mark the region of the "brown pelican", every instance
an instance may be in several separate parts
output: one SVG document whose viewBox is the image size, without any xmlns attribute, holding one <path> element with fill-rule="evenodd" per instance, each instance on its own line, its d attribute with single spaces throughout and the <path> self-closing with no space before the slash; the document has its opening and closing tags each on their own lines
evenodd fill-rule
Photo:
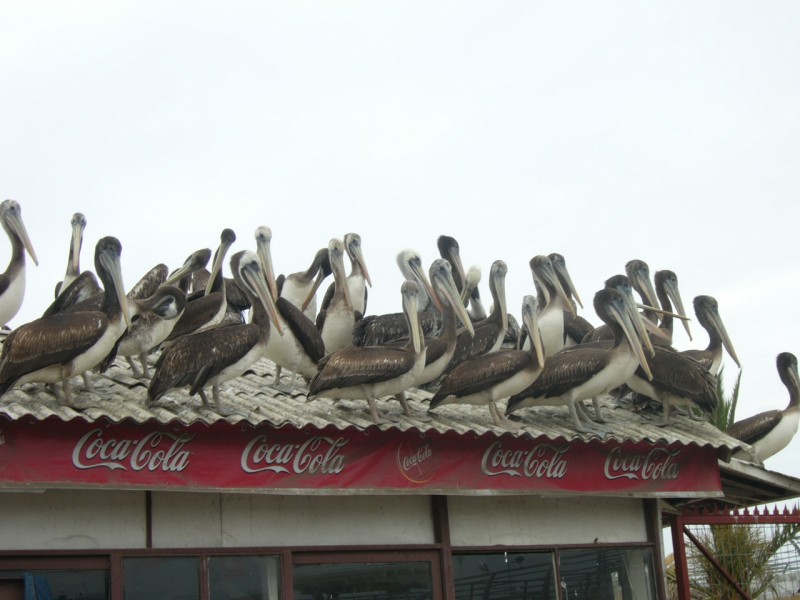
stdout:
<svg viewBox="0 0 800 600">
<path fill-rule="evenodd" d="M 443 380 L 441 386 L 430 402 L 430 410 L 444 404 L 469 404 L 488 405 L 495 426 L 509 425 L 498 412 L 495 403 L 503 398 L 507 398 L 529 387 L 541 373 L 545 360 L 536 315 L 536 301 L 533 296 L 526 296 L 523 301 L 522 314 L 523 324 L 533 342 L 529 351 L 519 350 L 505 350 L 479 356 L 463 362 L 450 372 Z"/>
<path fill-rule="evenodd" d="M 709 336 L 709 343 L 705 350 L 687 350 L 682 353 L 700 362 L 714 375 L 719 375 L 722 365 L 723 346 L 740 369 L 741 365 L 719 314 L 717 301 L 713 297 L 702 295 L 694 298 L 694 309 L 699 323 L 707 332 Z"/>
<path fill-rule="evenodd" d="M 289 276 L 279 275 L 276 281 L 279 295 L 302 310 L 305 315 L 313 322 L 317 313 L 316 292 L 322 282 L 331 272 L 327 246 L 318 250 L 311 264 L 307 270 L 290 274 Z"/>
<path fill-rule="evenodd" d="M 344 246 L 351 264 L 351 271 L 347 278 L 350 296 L 357 321 L 365 316 L 367 304 L 367 284 L 372 285 L 361 248 L 361 237 L 355 233 L 347 233 L 344 239 Z M 335 292 L 335 281 L 328 288 L 321 304 L 321 311 L 326 312 Z"/>
<path fill-rule="evenodd" d="M 432 335 L 440 329 L 442 321 L 441 314 L 436 308 L 432 299 L 433 291 L 422 266 L 422 262 L 418 253 L 413 250 L 404 250 L 398 254 L 397 259 L 398 266 L 406 281 L 416 282 L 419 295 L 417 301 L 421 326 L 425 335 Z M 406 320 L 403 313 L 389 313 L 381 315 L 370 315 L 358 321 L 354 327 L 352 343 L 358 346 L 372 346 L 381 345 L 399 340 L 406 340 L 409 336 Z"/>
<path fill-rule="evenodd" d="M 601 320 L 610 326 L 614 334 L 613 347 L 606 348 L 583 344 L 563 350 L 547 358 L 543 371 L 531 386 L 511 397 L 508 402 L 506 415 L 527 406 L 568 406 L 574 425 L 578 431 L 586 431 L 578 416 L 577 403 L 586 399 L 593 399 L 624 383 L 640 365 L 645 369 L 649 369 L 627 300 L 623 294 L 612 288 L 604 288 L 594 295 L 594 308 Z"/>
<path fill-rule="evenodd" d="M 478 287 L 482 275 L 481 270 L 478 266 L 473 265 L 468 270 L 466 274 L 463 290 L 461 290 L 461 297 L 464 304 L 468 309 L 469 318 L 474 322 L 482 321 L 488 316 L 481 300 Z"/>
<path fill-rule="evenodd" d="M 718 402 L 715 377 L 697 361 L 667 346 L 655 345 L 655 355 L 650 359 L 651 372 L 645 372 L 638 368 L 626 381 L 626 384 L 636 392 L 660 402 L 663 407 L 663 419 L 660 425 L 665 426 L 669 424 L 672 407 L 681 406 L 688 408 L 690 417 L 696 420 L 704 420 L 691 412 L 693 407 L 707 413 L 716 409 Z"/>
<path fill-rule="evenodd" d="M 131 368 L 134 377 L 150 378 L 147 360 L 147 355 L 150 350 L 157 347 L 168 337 L 186 307 L 186 295 L 178 286 L 160 285 L 157 290 L 145 298 L 135 298 L 132 290 L 128 295 L 131 311 L 131 324 L 119 342 L 117 354 L 126 358 Z M 133 361 L 133 356 L 138 356 L 143 369 L 140 373 Z"/>
<path fill-rule="evenodd" d="M 368 401 L 373 423 L 378 424 L 380 420 L 375 402 L 377 398 L 399 394 L 415 383 L 424 369 L 426 352 L 417 313 L 418 286 L 414 282 L 406 281 L 402 284 L 403 311 L 408 322 L 409 339 L 407 344 L 400 348 L 384 346 L 349 346 L 329 354 L 319 362 L 317 375 L 310 381 L 308 399 L 319 396 L 335 399 L 364 399 Z"/>
<path fill-rule="evenodd" d="M 685 317 L 686 313 L 683 304 L 678 287 L 678 282 L 677 277 L 673 271 L 667 270 L 660 270 L 655 273 L 654 277 L 656 294 L 662 309 L 667 312 L 662 315 L 659 327 L 667 343 L 671 343 L 673 331 L 673 317 L 669 312 L 673 310 L 673 303 L 678 314 Z M 681 320 L 690 340 L 692 338 L 687 318 Z"/>
<path fill-rule="evenodd" d="M 576 313 L 556 274 L 553 264 L 547 256 L 537 255 L 530 260 L 530 266 L 534 280 L 538 284 L 539 298 L 539 310 L 538 319 L 545 356 L 551 356 L 565 347 L 564 322 L 564 310 Z"/>
<path fill-rule="evenodd" d="M 190 386 L 189 395 L 200 394 L 205 409 L 210 407 L 203 388 L 211 384 L 213 397 L 217 411 L 222 413 L 219 395 L 220 384 L 240 375 L 263 356 L 270 333 L 270 321 L 282 333 L 270 292 L 267 287 L 257 254 L 249 251 L 241 251 L 231 257 L 231 269 L 238 286 L 248 294 L 253 308 L 251 323 L 218 328 L 183 336 L 163 351 L 156 364 L 155 373 L 148 390 L 148 402 L 156 401 L 172 388 Z"/>
<path fill-rule="evenodd" d="M 308 380 L 316 374 L 318 361 L 324 356 L 326 349 L 320 332 L 313 321 L 292 301 L 282 295 L 275 302 L 277 315 L 283 334 L 279 336 L 270 336 L 265 349 L 265 356 L 275 363 L 276 369 L 273 386 L 278 386 L 282 369 L 286 368 L 294 374 L 287 390 L 292 390 L 297 373 Z M 265 281 L 273 299 L 277 296 L 278 283 L 274 278 L 274 272 L 269 245 L 270 235 L 265 227 L 256 235 L 262 269 L 265 274 Z"/>
<path fill-rule="evenodd" d="M 222 267 L 226 253 L 237 238 L 231 229 L 224 229 L 221 234 L 221 242 L 214 255 L 211 273 L 206 286 L 204 295 L 188 302 L 183 314 L 178 320 L 169 336 L 165 342 L 166 346 L 185 334 L 199 332 L 219 326 L 225 317 L 227 310 L 226 287 L 223 282 Z M 175 273 L 166 281 L 173 283 L 179 273 Z"/>
<path fill-rule="evenodd" d="M 466 275 L 460 255 L 460 248 L 456 239 L 450 236 L 442 235 L 437 240 L 437 247 L 441 257 L 449 262 L 452 268 L 452 276 L 457 290 L 461 293 L 464 289 L 466 281 Z"/>
<path fill-rule="evenodd" d="M 333 239 L 328 243 L 329 259 L 336 285 L 333 297 L 327 308 L 321 311 L 317 318 L 316 325 L 320 330 L 326 353 L 333 352 L 349 346 L 353 343 L 353 327 L 358 319 L 353 304 L 346 278 L 343 261 L 344 246 L 341 240 Z"/>
<path fill-rule="evenodd" d="M 493 301 L 492 311 L 485 321 L 473 323 L 474 335 L 467 331 L 462 331 L 458 334 L 455 351 L 445 371 L 450 372 L 465 360 L 496 351 L 502 346 L 508 327 L 508 319 L 505 286 L 505 280 L 507 272 L 507 264 L 501 260 L 496 260 L 492 265 L 489 278 L 489 285 Z"/>
<path fill-rule="evenodd" d="M 69 284 L 77 278 L 80 273 L 80 253 L 83 239 L 83 235 L 87 222 L 85 217 L 80 211 L 73 214 L 71 221 L 72 232 L 67 266 L 64 279 L 56 284 L 55 292 L 56 299 L 64 289 L 65 290 Z"/>
<path fill-rule="evenodd" d="M 734 457 L 761 463 L 787 446 L 797 431 L 800 418 L 800 379 L 798 375 L 798 366 L 796 357 L 787 351 L 777 355 L 777 367 L 780 378 L 789 392 L 789 404 L 785 409 L 766 411 L 736 422 L 727 429 L 725 433 L 750 445 L 753 453 L 742 450 L 734 454 Z"/>
<path fill-rule="evenodd" d="M 25 250 L 37 266 L 38 261 L 21 217 L 21 209 L 19 203 L 13 200 L 5 200 L 0 206 L 0 221 L 9 238 L 12 248 L 12 255 L 6 271 L 0 275 L 0 326 L 5 326 L 17 313 L 23 301 L 25 290 Z"/>
<path fill-rule="evenodd" d="M 69 378 L 99 366 L 103 368 L 113 361 L 116 344 L 130 323 L 127 299 L 124 292 L 120 266 L 121 244 L 115 237 L 104 237 L 97 244 L 95 254 L 95 269 L 105 287 L 103 310 L 57 314 L 35 320 L 12 331 L 4 343 L 0 357 L 0 396 L 14 385 L 30 382 L 56 383 L 61 382 L 67 404 L 72 404 L 72 395 Z"/>
</svg>

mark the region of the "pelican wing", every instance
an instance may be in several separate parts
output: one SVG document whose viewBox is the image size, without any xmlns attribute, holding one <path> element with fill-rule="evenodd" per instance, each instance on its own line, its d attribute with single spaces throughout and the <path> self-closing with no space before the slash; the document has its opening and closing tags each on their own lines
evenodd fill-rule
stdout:
<svg viewBox="0 0 800 600">
<path fill-rule="evenodd" d="M 318 395 L 327 390 L 383 382 L 410 371 L 416 361 L 414 355 L 406 350 L 387 347 L 377 347 L 365 348 L 350 346 L 327 356 L 320 361 L 317 372 L 309 385 L 309 396 Z"/>
<path fill-rule="evenodd" d="M 683 354 L 695 360 L 699 363 L 705 368 L 710 369 L 713 364 L 713 354 L 709 351 L 705 349 L 691 349 L 689 350 L 683 351 Z"/>
<path fill-rule="evenodd" d="M 139 300 L 148 298 L 154 294 L 158 288 L 167 278 L 169 270 L 167 266 L 163 264 L 158 264 L 147 272 L 130 290 L 127 295 L 128 299 Z"/>
<path fill-rule="evenodd" d="M 46 317 L 62 312 L 78 312 L 100 310 L 103 299 L 102 291 L 93 272 L 84 270 L 54 301 L 41 316 Z"/>
<path fill-rule="evenodd" d="M 302 346 L 305 352 L 315 363 L 322 359 L 325 354 L 325 347 L 320 334 L 320 331 L 310 319 L 297 307 L 285 298 L 279 297 L 276 306 L 279 312 L 289 327 L 292 333 Z"/>
<path fill-rule="evenodd" d="M 663 346 L 657 346 L 655 355 L 649 362 L 653 375 L 652 386 L 667 391 L 675 395 L 695 401 L 700 408 L 707 411 L 713 411 L 719 403 L 716 388 L 716 377 L 709 372 L 701 363 L 679 352 Z M 636 375 L 646 380 L 646 376 L 639 366 Z"/>
<path fill-rule="evenodd" d="M 529 352 L 509 350 L 491 353 L 463 362 L 450 372 L 444 379 L 440 388 L 431 401 L 432 407 L 438 398 L 443 399 L 450 395 L 465 396 L 479 392 L 503 381 L 529 366 L 533 358 Z"/>
<path fill-rule="evenodd" d="M 259 340 L 260 332 L 256 324 L 247 324 L 219 328 L 185 336 L 163 351 L 156 364 L 155 373 L 147 393 L 151 400 L 156 400 L 170 389 L 191 385 L 190 394 L 194 395 L 212 378 L 247 354 Z"/>
<path fill-rule="evenodd" d="M 195 330 L 199 325 L 207 322 L 218 312 L 222 298 L 221 293 L 213 292 L 187 303 L 184 313 L 179 319 L 168 339 L 169 340 L 174 340 Z"/>
<path fill-rule="evenodd" d="M 509 401 L 509 407 L 525 398 L 531 397 L 538 398 L 545 398 L 558 397 L 589 380 L 607 364 L 609 355 L 607 349 L 595 347 L 576 346 L 559 352 L 545 360 L 544 369 L 534 383 L 525 390 L 513 396 Z"/>
<path fill-rule="evenodd" d="M 726 434 L 748 444 L 752 444 L 760 440 L 776 426 L 780 421 L 783 415 L 782 411 L 778 410 L 772 410 L 755 415 L 734 423 L 725 431 Z"/>
<path fill-rule="evenodd" d="M 491 349 L 495 342 L 499 333 L 500 324 L 492 322 L 487 322 L 483 325 L 474 328 L 475 334 L 472 338 L 467 331 L 463 331 L 457 336 L 456 348 L 449 364 L 444 372 L 450 372 L 460 364 L 467 360 L 483 355 Z"/>
<path fill-rule="evenodd" d="M 20 327 L 11 332 L 4 343 L 0 357 L 0 382 L 13 381 L 26 374 L 51 365 L 66 364 L 76 356 L 91 347 L 102 335 L 108 323 L 107 315 L 100 312 L 81 312 L 77 313 L 61 313 L 38 319 Z"/>
</svg>

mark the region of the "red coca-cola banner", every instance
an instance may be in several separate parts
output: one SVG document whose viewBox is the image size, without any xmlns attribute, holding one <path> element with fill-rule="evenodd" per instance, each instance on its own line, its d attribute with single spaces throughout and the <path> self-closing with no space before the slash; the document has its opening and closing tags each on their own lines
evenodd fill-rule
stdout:
<svg viewBox="0 0 800 600">
<path fill-rule="evenodd" d="M 0 487 L 87 487 L 165 489 L 289 491 L 298 490 L 409 493 L 415 491 L 452 494 L 533 492 L 538 493 L 570 492 L 658 496 L 722 494 L 715 451 L 708 447 L 640 443 L 592 442 L 470 435 L 370 430 L 311 429 L 235 426 L 225 423 L 210 425 L 117 424 L 57 421 L 15 422 L 0 419 Z"/>
</svg>

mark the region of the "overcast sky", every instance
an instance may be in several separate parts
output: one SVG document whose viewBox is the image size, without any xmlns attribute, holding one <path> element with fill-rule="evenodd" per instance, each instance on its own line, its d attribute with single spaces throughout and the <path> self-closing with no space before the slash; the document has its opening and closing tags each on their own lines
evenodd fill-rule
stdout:
<svg viewBox="0 0 800 600">
<path fill-rule="evenodd" d="M 286 273 L 306 268 L 317 249 L 350 231 L 359 232 L 374 284 L 367 313 L 399 311 L 401 278 L 394 259 L 402 248 L 417 248 L 426 264 L 437 257 L 436 238 L 444 232 L 459 239 L 465 264 L 483 268 L 482 292 L 489 304 L 486 277 L 495 258 L 507 261 L 509 309 L 518 315 L 523 295 L 534 292 L 528 261 L 535 254 L 563 253 L 586 307 L 582 314 L 596 323 L 591 296 L 632 257 L 677 273 L 687 309 L 696 294 L 714 295 L 744 369 L 738 417 L 785 406 L 789 398 L 777 375 L 774 360 L 778 351 L 800 352 L 796 311 L 800 281 L 797 199 L 800 188 L 800 6 L 797 2 L 544 3 L 531 1 L 475 2 L 154 2 L 89 1 L 0 2 L 0 196 L 18 200 L 40 264 L 29 268 L 26 300 L 12 327 L 40 316 L 66 268 L 71 213 L 81 210 L 88 220 L 81 266 L 91 269 L 94 243 L 109 234 L 122 240 L 124 277 L 128 287 L 158 261 L 176 269 L 193 249 L 216 246 L 223 226 L 239 235 L 234 250 L 254 247 L 253 232 L 259 224 L 272 227 L 275 270 Z M 766 466 L 797 476 L 799 439 Z M 679 329 L 674 343 L 681 349 L 706 346 L 706 333 L 693 321 L 694 342 Z M 0 239 L 0 263 L 8 259 L 8 246 Z M 737 367 L 729 360 L 725 372 L 732 380 Z"/>
</svg>

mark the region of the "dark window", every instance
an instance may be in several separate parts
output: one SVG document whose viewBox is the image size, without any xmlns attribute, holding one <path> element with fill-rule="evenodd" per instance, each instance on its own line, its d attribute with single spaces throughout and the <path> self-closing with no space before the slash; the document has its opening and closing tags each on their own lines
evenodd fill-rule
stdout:
<svg viewBox="0 0 800 600">
<path fill-rule="evenodd" d="M 210 557 L 208 563 L 210 600 L 279 600 L 281 592 L 280 581 L 280 560 L 275 556 L 231 555 Z"/>
<path fill-rule="evenodd" d="M 655 591 L 652 552 L 645 548 L 606 548 L 604 549 L 587 549 L 565 550 L 560 552 L 560 569 L 565 599 L 618 600 L 656 599 Z"/>
<path fill-rule="evenodd" d="M 105 570 L 40 570 L 6 570 L 0 571 L 0 581 L 7 582 L 9 589 L 19 589 L 23 590 L 24 597 L 33 597 L 45 599 L 72 600 L 105 600 L 110 598 L 109 579 L 109 573 Z"/>
<path fill-rule="evenodd" d="M 200 557 L 137 557 L 124 559 L 123 563 L 124 581 L 124 600 L 150 600 L 158 598 L 160 600 L 200 600 Z"/>
<path fill-rule="evenodd" d="M 294 595 L 296 600 L 429 600 L 433 598 L 433 586 L 430 562 L 351 562 L 347 563 L 308 564 L 294 566 Z"/>
<path fill-rule="evenodd" d="M 540 599 L 555 600 L 557 596 L 557 584 L 553 552 L 524 553 L 504 552 L 487 554 L 462 554 L 453 556 L 454 581 L 457 600 L 473 600 Z"/>
</svg>

